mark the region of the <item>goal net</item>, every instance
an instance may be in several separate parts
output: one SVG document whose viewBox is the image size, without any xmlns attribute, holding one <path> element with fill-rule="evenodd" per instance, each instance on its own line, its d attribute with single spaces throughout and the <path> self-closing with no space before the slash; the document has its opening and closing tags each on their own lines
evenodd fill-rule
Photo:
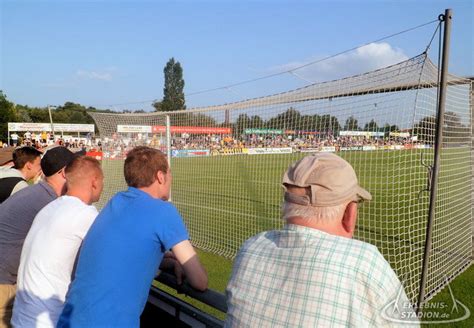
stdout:
<svg viewBox="0 0 474 328">
<path fill-rule="evenodd" d="M 232 259 L 244 241 L 258 232 L 281 227 L 280 211 L 282 200 L 281 178 L 288 165 L 300 158 L 313 152 L 334 152 L 349 161 L 356 171 L 361 185 L 372 193 L 373 200 L 360 206 L 356 238 L 376 245 L 400 277 L 410 298 L 415 301 L 418 294 L 429 205 L 429 171 L 427 166 L 432 165 L 436 118 L 438 69 L 424 53 L 404 62 L 371 72 L 338 80 L 312 84 L 302 88 L 269 96 L 216 106 L 167 113 L 123 114 L 90 112 L 99 129 L 105 176 L 105 188 L 99 208 L 116 192 L 126 188 L 123 176 L 123 164 L 127 151 L 138 145 L 149 145 L 169 154 L 173 175 L 172 200 L 184 218 L 195 246 Z M 471 175 L 471 85 L 469 80 L 450 75 L 448 88 L 437 202 L 426 294 L 429 298 L 470 264 L 472 248 L 471 205 L 472 186 Z"/>
</svg>

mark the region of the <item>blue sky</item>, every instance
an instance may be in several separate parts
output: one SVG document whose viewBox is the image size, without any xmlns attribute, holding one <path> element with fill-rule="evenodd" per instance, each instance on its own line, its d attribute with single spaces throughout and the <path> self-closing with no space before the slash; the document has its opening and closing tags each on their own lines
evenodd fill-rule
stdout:
<svg viewBox="0 0 474 328">
<path fill-rule="evenodd" d="M 43 1 L 0 0 L 0 87 L 12 102 L 33 106 L 62 105 L 66 100 L 100 108 L 151 110 L 149 100 L 162 98 L 163 88 L 163 68 L 170 56 L 181 62 L 184 72 L 186 94 L 219 87 L 287 70 L 436 19 L 447 7 L 454 10 L 450 72 L 464 76 L 474 76 L 473 33 L 474 2 L 469 0 L 458 1 L 265 1 Z M 326 62 L 297 71 L 305 80 L 323 81 L 359 73 L 391 64 L 419 54 L 424 50 L 435 29 L 436 23 L 424 27 L 343 55 L 330 62 Z M 187 108 L 237 101 L 300 87 L 308 83 L 289 74 L 233 88 L 186 97 Z M 431 55 L 434 60 L 438 44 L 434 44 Z"/>
</svg>

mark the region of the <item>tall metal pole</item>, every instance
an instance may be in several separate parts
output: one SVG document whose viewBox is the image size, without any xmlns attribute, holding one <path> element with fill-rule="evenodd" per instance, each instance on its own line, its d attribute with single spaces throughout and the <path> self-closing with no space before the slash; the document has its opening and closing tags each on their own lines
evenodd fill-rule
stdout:
<svg viewBox="0 0 474 328">
<path fill-rule="evenodd" d="M 50 120 L 51 128 L 53 140 L 53 142 L 55 141 L 54 138 L 54 126 L 52 118 L 51 107 L 52 106 L 48 105 L 49 116 Z"/>
<path fill-rule="evenodd" d="M 444 29 L 442 57 L 440 83 L 439 86 L 439 95 L 437 112 L 436 133 L 435 139 L 434 158 L 432 173 L 430 198 L 428 222 L 427 222 L 423 264 L 421 276 L 420 287 L 417 308 L 417 312 L 421 311 L 425 296 L 425 289 L 429 265 L 429 261 L 431 250 L 433 224 L 435 216 L 437 192 L 437 186 L 440 162 L 440 154 L 442 146 L 445 107 L 446 103 L 446 93 L 449 57 L 450 37 L 451 29 L 452 13 L 452 9 L 446 9 L 444 16 L 440 16 L 444 23 Z"/>
<path fill-rule="evenodd" d="M 230 122 L 230 112 L 227 108 L 227 110 L 225 110 L 225 124 L 229 124 Z"/>
</svg>

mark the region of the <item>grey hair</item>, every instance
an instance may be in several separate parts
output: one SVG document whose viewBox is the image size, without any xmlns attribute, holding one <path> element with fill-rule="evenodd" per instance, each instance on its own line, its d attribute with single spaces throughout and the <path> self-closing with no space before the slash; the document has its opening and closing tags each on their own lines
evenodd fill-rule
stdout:
<svg viewBox="0 0 474 328">
<path fill-rule="evenodd" d="M 320 207 L 306 206 L 292 203 L 284 201 L 282 205 L 282 219 L 286 221 L 293 217 L 300 217 L 305 220 L 309 222 L 327 221 L 331 221 L 342 218 L 343 215 L 348 203 L 344 203 L 339 205 L 327 207 Z"/>
</svg>

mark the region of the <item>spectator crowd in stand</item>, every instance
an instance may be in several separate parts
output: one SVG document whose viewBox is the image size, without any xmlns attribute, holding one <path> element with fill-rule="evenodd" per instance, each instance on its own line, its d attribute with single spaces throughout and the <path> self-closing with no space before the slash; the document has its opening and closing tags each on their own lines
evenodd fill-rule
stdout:
<svg viewBox="0 0 474 328">
<path fill-rule="evenodd" d="M 291 148 L 293 152 L 317 151 L 329 147 L 334 147 L 335 151 L 346 150 L 345 148 L 370 146 L 378 148 L 389 146 L 399 146 L 412 147 L 421 143 L 408 138 L 389 136 L 382 137 L 366 136 L 335 136 L 331 134 L 308 133 L 302 134 L 244 134 L 238 137 L 233 135 L 217 134 L 183 134 L 173 134 L 171 140 L 171 150 L 201 150 L 205 149 L 215 153 L 252 148 Z M 52 136 L 47 132 L 35 133 L 26 132 L 22 137 L 18 137 L 15 142 L 19 146 L 31 146 L 40 150 L 52 145 L 59 145 L 74 150 L 97 151 L 104 152 L 108 158 L 118 158 L 123 159 L 130 150 L 138 146 L 148 146 L 166 152 L 166 143 L 165 136 L 161 134 L 131 133 L 114 133 L 109 137 L 92 137 L 88 134 L 87 138 L 56 137 L 54 143 Z M 7 143 L 3 143 L 3 147 L 7 147 Z"/>
<path fill-rule="evenodd" d="M 59 137 L 45 131 L 36 133 L 28 131 L 21 136 L 15 132 L 10 134 L 10 146 L 17 147 L 29 146 L 35 148 L 39 150 L 55 145 L 63 146 L 70 149 L 77 150 L 86 150 L 86 148 L 90 148 L 92 145 L 92 139 L 88 136 L 87 138 L 81 137 L 63 136 Z M 4 148 L 9 147 L 8 142 L 0 140 L 0 148 Z"/>
<path fill-rule="evenodd" d="M 343 148 L 358 147 L 365 147 L 369 146 L 377 148 L 382 148 L 388 146 L 399 146 L 412 147 L 420 143 L 409 138 L 396 137 L 350 136 L 315 135 L 244 135 L 238 138 L 231 135 L 215 135 L 185 134 L 183 135 L 172 135 L 171 142 L 171 150 L 208 150 L 211 152 L 217 152 L 231 150 L 241 150 L 251 148 L 291 148 L 293 152 L 299 152 L 323 150 L 326 147 L 334 147 L 335 151 L 346 150 Z M 138 146 L 148 146 L 166 152 L 166 141 L 164 135 L 130 134 L 124 134 L 114 133 L 111 137 L 97 138 L 91 143 L 87 145 L 79 144 L 80 147 L 101 151 L 107 154 L 106 156 L 112 158 L 124 158 L 129 151 Z"/>
</svg>

